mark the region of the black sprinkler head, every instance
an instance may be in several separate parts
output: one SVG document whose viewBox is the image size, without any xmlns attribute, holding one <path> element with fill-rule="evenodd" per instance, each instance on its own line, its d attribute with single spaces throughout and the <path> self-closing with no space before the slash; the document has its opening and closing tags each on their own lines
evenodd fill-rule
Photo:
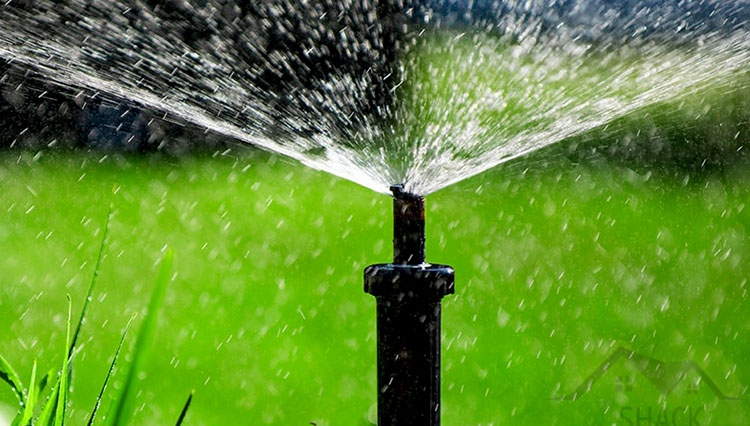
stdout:
<svg viewBox="0 0 750 426">
<path fill-rule="evenodd" d="M 390 187 L 394 197 L 394 261 L 390 264 L 379 264 L 368 266 L 365 270 L 365 291 L 377 298 L 378 394 L 378 424 L 392 426 L 440 426 L 440 352 L 441 300 L 444 296 L 454 293 L 454 271 L 450 266 L 425 263 L 425 198 L 404 191 L 404 185 L 394 185 Z"/>
</svg>

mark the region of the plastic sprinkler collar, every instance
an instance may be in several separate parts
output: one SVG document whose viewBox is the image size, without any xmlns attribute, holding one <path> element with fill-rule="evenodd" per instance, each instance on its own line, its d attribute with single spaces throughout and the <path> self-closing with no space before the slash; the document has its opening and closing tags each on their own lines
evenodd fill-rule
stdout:
<svg viewBox="0 0 750 426">
<path fill-rule="evenodd" d="M 423 197 L 404 192 L 403 185 L 395 185 L 391 187 L 394 197 L 394 262 L 390 264 L 379 264 L 368 266 L 364 272 L 365 292 L 376 297 L 377 309 L 378 407 L 378 426 L 440 426 L 440 354 L 441 300 L 444 296 L 454 293 L 454 270 L 450 266 L 425 263 L 425 201 Z"/>
</svg>

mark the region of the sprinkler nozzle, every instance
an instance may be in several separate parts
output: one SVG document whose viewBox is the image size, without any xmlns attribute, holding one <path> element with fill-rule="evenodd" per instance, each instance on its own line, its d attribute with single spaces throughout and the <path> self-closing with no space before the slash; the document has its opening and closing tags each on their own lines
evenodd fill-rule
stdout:
<svg viewBox="0 0 750 426">
<path fill-rule="evenodd" d="M 394 246 L 394 264 L 418 265 L 425 262 L 425 198 L 420 196 L 406 192 L 403 184 L 390 186 L 394 199 L 394 236 L 393 240 Z"/>
</svg>

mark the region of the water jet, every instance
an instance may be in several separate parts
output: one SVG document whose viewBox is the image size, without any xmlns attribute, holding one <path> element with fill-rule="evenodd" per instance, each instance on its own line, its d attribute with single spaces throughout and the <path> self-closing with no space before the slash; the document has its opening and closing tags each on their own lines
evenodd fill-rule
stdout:
<svg viewBox="0 0 750 426">
<path fill-rule="evenodd" d="M 394 185 L 390 187 L 393 193 L 394 235 L 393 242 L 394 258 L 393 263 L 371 265 L 365 269 L 365 291 L 377 298 L 377 339 L 378 425 L 425 425 L 436 426 L 440 424 L 440 355 L 441 299 L 445 296 L 454 293 L 454 270 L 446 265 L 425 263 L 425 198 L 404 191 L 404 185 Z"/>
</svg>

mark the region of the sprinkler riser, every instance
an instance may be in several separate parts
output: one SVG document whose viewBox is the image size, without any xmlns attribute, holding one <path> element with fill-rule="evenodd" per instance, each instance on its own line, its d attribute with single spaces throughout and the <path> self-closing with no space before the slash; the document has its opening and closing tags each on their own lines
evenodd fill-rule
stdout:
<svg viewBox="0 0 750 426">
<path fill-rule="evenodd" d="M 394 250 L 394 264 L 403 264 L 418 265 L 425 262 L 425 201 L 423 197 L 418 196 L 404 192 L 402 185 L 394 185 L 390 187 L 394 195 L 393 211 L 394 215 L 394 238 L 393 242 Z"/>
<path fill-rule="evenodd" d="M 380 264 L 365 268 L 365 291 L 376 297 L 377 321 L 378 396 L 378 425 L 401 426 L 440 426 L 440 385 L 441 301 L 443 296 L 454 293 L 454 270 L 446 265 L 420 265 Z"/>
<path fill-rule="evenodd" d="M 454 293 L 454 271 L 450 266 L 425 264 L 424 247 L 424 198 L 403 192 L 403 186 L 395 186 L 391 188 L 394 193 L 394 263 L 371 265 L 365 269 L 365 291 L 376 297 L 377 313 L 378 396 L 378 426 L 440 426 L 440 360 L 441 300 L 445 295 Z"/>
</svg>

